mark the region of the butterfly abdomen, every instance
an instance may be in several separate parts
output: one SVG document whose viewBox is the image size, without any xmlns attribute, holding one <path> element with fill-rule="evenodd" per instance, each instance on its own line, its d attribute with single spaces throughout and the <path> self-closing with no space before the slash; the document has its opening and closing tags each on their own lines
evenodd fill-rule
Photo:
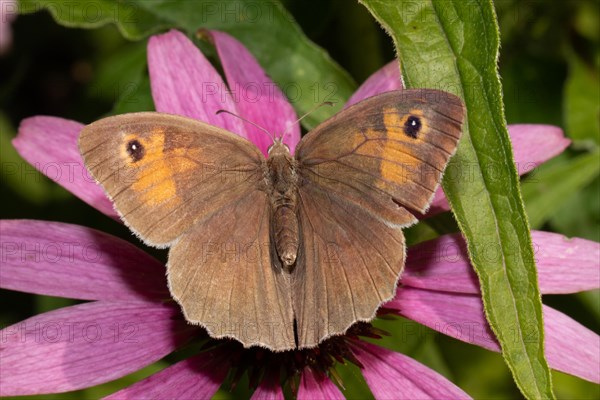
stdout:
<svg viewBox="0 0 600 400">
<path fill-rule="evenodd" d="M 299 235 L 298 222 L 295 207 L 282 206 L 275 209 L 273 215 L 273 227 L 276 250 L 282 262 L 287 269 L 291 270 L 296 260 L 299 244 Z"/>
<path fill-rule="evenodd" d="M 292 270 L 297 257 L 299 245 L 299 229 L 297 213 L 297 175 L 295 169 L 295 161 L 291 156 L 286 146 L 280 143 L 275 143 L 268 156 L 266 180 L 271 204 L 272 238 L 277 254 L 283 265 L 288 271 Z"/>
</svg>

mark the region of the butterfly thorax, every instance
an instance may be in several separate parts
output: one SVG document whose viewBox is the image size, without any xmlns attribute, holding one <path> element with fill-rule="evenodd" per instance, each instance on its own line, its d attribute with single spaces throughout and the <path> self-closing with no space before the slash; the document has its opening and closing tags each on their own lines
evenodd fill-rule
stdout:
<svg viewBox="0 0 600 400">
<path fill-rule="evenodd" d="M 299 234 L 297 212 L 297 187 L 298 179 L 296 171 L 296 161 L 291 155 L 287 146 L 277 139 L 269 151 L 269 157 L 266 164 L 267 168 L 265 176 L 271 205 L 272 237 L 274 241 L 277 254 L 283 265 L 288 271 L 292 270 L 296 260 L 299 244 Z"/>
</svg>

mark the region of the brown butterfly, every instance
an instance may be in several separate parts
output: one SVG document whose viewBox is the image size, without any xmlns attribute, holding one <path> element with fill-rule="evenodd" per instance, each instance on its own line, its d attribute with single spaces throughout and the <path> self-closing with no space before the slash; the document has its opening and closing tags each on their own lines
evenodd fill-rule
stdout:
<svg viewBox="0 0 600 400">
<path fill-rule="evenodd" d="M 189 322 L 203 326 L 215 338 L 232 337 L 247 347 L 258 345 L 277 351 L 313 347 L 330 336 L 344 333 L 355 322 L 372 320 L 379 306 L 394 296 L 405 258 L 405 240 L 401 229 L 417 222 L 410 210 L 425 212 L 440 182 L 443 171 L 460 138 L 464 109 L 460 98 L 437 90 L 408 90 L 383 93 L 348 107 L 306 134 L 292 156 L 280 137 L 274 140 L 267 159 L 251 142 L 230 132 L 193 119 L 152 112 L 127 114 L 106 118 L 84 127 L 79 140 L 80 150 L 89 170 L 110 196 L 123 220 L 144 242 L 154 247 L 170 247 L 167 270 L 169 289 Z"/>
</svg>

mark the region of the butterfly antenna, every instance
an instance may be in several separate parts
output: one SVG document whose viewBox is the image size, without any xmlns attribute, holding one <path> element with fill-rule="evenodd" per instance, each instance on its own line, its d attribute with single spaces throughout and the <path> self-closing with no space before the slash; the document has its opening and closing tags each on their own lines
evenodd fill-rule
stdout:
<svg viewBox="0 0 600 400">
<path fill-rule="evenodd" d="M 285 137 L 285 135 L 289 134 L 289 130 L 295 125 L 312 113 L 323 106 L 327 105 L 328 106 L 332 106 L 335 104 L 332 102 L 326 101 L 315 106 L 291 124 L 290 123 L 281 136 L 281 140 L 282 142 Z"/>
<path fill-rule="evenodd" d="M 246 119 L 238 115 L 227 110 L 221 109 L 216 112 L 216 115 L 223 113 L 229 114 L 238 118 L 245 122 L 246 122 L 252 125 L 266 133 L 271 139 L 274 144 L 275 140 L 275 139 L 273 135 L 266 129 L 253 122 Z"/>
</svg>

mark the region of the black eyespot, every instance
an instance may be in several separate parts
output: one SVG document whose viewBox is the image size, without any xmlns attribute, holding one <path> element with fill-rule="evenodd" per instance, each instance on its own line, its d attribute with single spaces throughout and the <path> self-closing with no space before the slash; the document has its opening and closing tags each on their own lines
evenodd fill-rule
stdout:
<svg viewBox="0 0 600 400">
<path fill-rule="evenodd" d="M 404 125 L 404 133 L 408 136 L 412 138 L 416 138 L 418 133 L 420 132 L 422 125 L 420 118 L 410 115 L 412 116 L 409 116 Z"/>
<path fill-rule="evenodd" d="M 136 162 L 140 160 L 144 157 L 145 151 L 145 150 L 142 144 L 137 140 L 131 140 L 127 143 L 126 148 L 127 152 L 133 162 Z"/>
</svg>

